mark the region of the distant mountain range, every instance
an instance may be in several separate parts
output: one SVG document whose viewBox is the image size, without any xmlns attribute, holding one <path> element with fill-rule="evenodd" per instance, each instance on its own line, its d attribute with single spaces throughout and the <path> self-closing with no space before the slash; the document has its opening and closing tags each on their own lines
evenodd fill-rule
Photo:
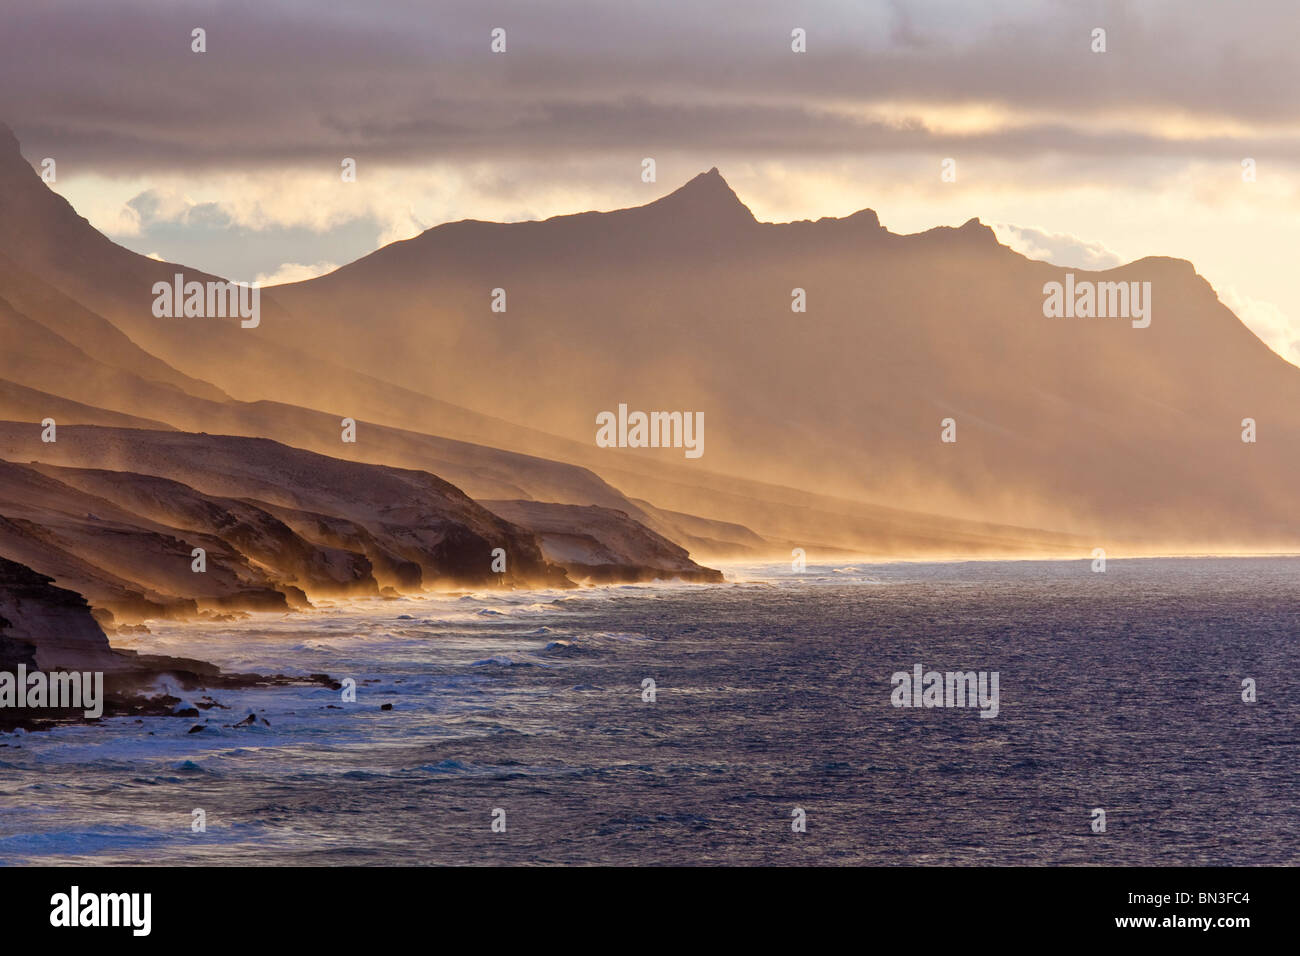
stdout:
<svg viewBox="0 0 1300 956">
<path fill-rule="evenodd" d="M 718 577 L 692 560 L 858 554 L 879 557 L 1053 556 L 1178 551 L 1295 550 L 1300 536 L 1293 486 L 1300 460 L 1300 372 L 1262 345 L 1185 261 L 1150 257 L 1101 274 L 1075 270 L 1080 281 L 1151 283 L 1152 323 L 1141 329 L 1122 319 L 1045 317 L 1044 288 L 1067 271 L 1011 252 L 979 221 L 905 237 L 887 232 L 869 209 L 845 218 L 777 224 L 757 222 L 715 168 L 644 207 L 518 223 L 450 222 L 310 281 L 263 290 L 258 327 L 242 329 L 238 319 L 155 317 L 154 284 L 221 278 L 136 254 L 108 240 L 40 180 L 9 130 L 0 126 L 0 457 L 0 554 L 87 598 L 105 625 L 155 616 L 301 606 L 318 594 L 378 594 L 416 588 Z M 595 416 L 617 407 L 704 413 L 704 456 L 689 460 L 679 449 L 598 447 Z M 207 571 L 190 571 L 192 549 L 205 549 Z M 1257 423 L 1257 442 L 1240 440 L 1246 418 Z M 42 441 L 44 419 L 56 421 L 57 441 Z M 355 420 L 356 442 L 343 442 L 343 419 Z"/>
<path fill-rule="evenodd" d="M 1294 485 L 1300 458 L 1300 371 L 1272 352 L 1232 314 L 1187 261 L 1150 257 L 1099 274 L 1061 268 L 1013 253 L 978 221 L 904 237 L 886 232 L 870 209 L 839 219 L 774 224 L 758 222 L 714 169 L 646 207 L 520 223 L 450 222 L 320 277 L 268 292 L 287 317 L 267 325 L 266 336 L 414 389 L 424 389 L 512 421 L 591 444 L 594 415 L 622 400 L 634 408 L 702 410 L 708 427 L 707 451 L 695 467 L 828 495 L 971 520 L 1058 530 L 1100 546 L 1157 550 L 1295 548 L 1300 530 Z M 1069 273 L 1087 282 L 1150 283 L 1153 319 L 1144 329 L 1123 318 L 1047 318 L 1044 287 Z M 668 464 L 676 477 L 691 471 L 667 453 L 593 450 L 581 460 L 626 491 L 686 510 L 700 507 L 694 494 L 672 499 L 599 465 L 600 456 Z M 508 291 L 508 312 L 489 312 L 491 289 Z M 1258 442 L 1240 440 L 1247 417 L 1257 422 Z M 956 442 L 941 442 L 942 422 L 954 420 Z M 795 290 L 803 290 L 807 312 L 792 312 Z M 730 514 L 761 531 L 760 518 Z"/>
</svg>

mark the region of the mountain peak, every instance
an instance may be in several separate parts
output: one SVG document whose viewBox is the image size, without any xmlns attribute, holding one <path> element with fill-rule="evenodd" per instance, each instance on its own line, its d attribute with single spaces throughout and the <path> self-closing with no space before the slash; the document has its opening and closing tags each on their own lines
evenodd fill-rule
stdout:
<svg viewBox="0 0 1300 956">
<path fill-rule="evenodd" d="M 1000 245 L 995 230 L 983 222 L 977 217 L 972 217 L 963 224 L 956 232 L 979 242 L 986 243 L 990 242 L 994 245 Z"/>
<path fill-rule="evenodd" d="M 756 221 L 752 213 L 738 197 L 715 166 L 699 174 L 671 193 L 642 208 L 668 210 L 674 214 L 736 222 L 752 223 Z"/>
</svg>

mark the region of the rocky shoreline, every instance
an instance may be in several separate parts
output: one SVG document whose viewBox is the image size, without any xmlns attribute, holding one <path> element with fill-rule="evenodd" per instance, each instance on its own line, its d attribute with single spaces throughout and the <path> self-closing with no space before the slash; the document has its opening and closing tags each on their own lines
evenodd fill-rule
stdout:
<svg viewBox="0 0 1300 956">
<path fill-rule="evenodd" d="M 158 688 L 161 681 L 188 692 L 257 687 L 314 685 L 338 689 L 340 685 L 325 673 L 301 677 L 224 672 L 217 666 L 195 659 L 145 654 L 113 648 L 82 595 L 54 585 L 52 579 L 16 562 L 0 557 L 0 672 L 14 673 L 20 666 L 29 671 L 103 672 L 102 715 L 88 718 L 82 708 L 24 707 L 0 707 L 0 732 L 47 729 L 71 723 L 93 723 L 108 717 L 198 716 L 198 709 L 177 709 L 182 700 Z M 202 699 L 206 707 L 223 706 L 209 696 Z"/>
</svg>

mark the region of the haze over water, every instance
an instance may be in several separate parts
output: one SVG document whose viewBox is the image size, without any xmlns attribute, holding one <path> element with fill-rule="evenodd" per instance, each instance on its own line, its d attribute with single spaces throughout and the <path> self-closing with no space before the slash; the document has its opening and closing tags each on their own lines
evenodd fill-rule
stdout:
<svg viewBox="0 0 1300 956">
<path fill-rule="evenodd" d="M 726 585 L 647 585 L 574 591 L 492 592 L 340 605 L 290 616 L 259 615 L 237 624 L 160 624 L 124 647 L 206 658 L 231 671 L 326 673 L 359 681 L 356 704 L 323 687 L 215 692 L 225 706 L 195 719 L 125 719 L 0 739 L 0 861 L 8 863 L 424 864 L 475 863 L 1293 864 L 1300 860 L 1300 826 L 1293 812 L 1298 731 L 1295 640 L 1300 624 L 1296 558 L 1112 560 L 1100 575 L 1086 561 L 812 566 L 798 576 L 785 565 L 732 568 Z M 899 709 L 890 705 L 891 673 L 924 669 L 1000 672 L 1000 713 L 982 720 L 977 709 Z M 1258 684 L 1258 703 L 1243 703 L 1240 682 L 1249 676 Z M 1091 810 L 1107 812 L 1107 833 L 1091 832 Z M 190 832 L 194 808 L 206 810 L 207 833 Z M 234 727 L 252 708 L 271 726 Z M 807 812 L 807 833 L 790 830 L 794 807 Z M 491 832 L 493 809 L 506 810 L 506 833 Z M 642 702 L 643 679 L 656 681 L 656 702 Z"/>
</svg>

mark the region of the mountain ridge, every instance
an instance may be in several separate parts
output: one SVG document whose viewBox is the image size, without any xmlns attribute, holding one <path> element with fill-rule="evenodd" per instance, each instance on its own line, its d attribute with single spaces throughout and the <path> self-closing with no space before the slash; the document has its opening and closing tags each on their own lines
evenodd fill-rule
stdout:
<svg viewBox="0 0 1300 956">
<path fill-rule="evenodd" d="M 88 305 L 181 372 L 235 395 L 314 408 L 462 440 L 487 432 L 526 454 L 542 453 L 617 478 L 624 496 L 652 502 L 660 517 L 708 499 L 721 510 L 700 516 L 789 540 L 792 523 L 775 515 L 794 488 L 808 495 L 798 512 L 810 516 L 828 499 L 891 507 L 925 525 L 944 515 L 956 526 L 1055 529 L 1056 540 L 1087 538 L 1204 548 L 1231 537 L 1273 547 L 1295 539 L 1295 509 L 1278 480 L 1297 467 L 1284 438 L 1300 429 L 1294 412 L 1300 380 L 1227 309 L 1186 261 L 1152 256 L 1105 271 L 1072 270 L 1082 278 L 1148 280 L 1155 286 L 1156 320 L 1140 332 L 1119 321 L 1060 321 L 1043 317 L 1043 284 L 1067 271 L 1014 253 L 975 217 L 961 225 L 895 236 L 867 209 L 841 219 L 760 224 L 715 168 L 643 206 L 521 223 L 446 223 L 313 280 L 265 290 L 260 327 L 155 319 L 144 310 L 146 282 L 179 267 L 139 257 L 98 235 L 77 240 L 81 249 L 108 250 L 102 262 L 44 260 L 50 237 L 29 247 L 0 224 L 0 253 Z M 593 416 L 622 402 L 641 408 L 694 409 L 709 423 L 707 456 L 697 465 L 646 449 L 598 449 L 592 442 Z M 1231 443 L 1244 413 L 1240 405 L 1269 419 L 1271 441 L 1243 459 Z M 60 229 L 93 230 L 62 201 L 32 198 L 18 204 L 45 210 Z M 805 534 L 873 547 L 882 539 L 837 534 L 849 525 L 822 517 Z M 1152 485 L 1174 486 L 1216 508 L 1179 506 Z M 937 437 L 941 421 L 960 422 L 960 441 L 948 449 Z M 497 286 L 508 291 L 509 310 L 495 315 L 488 303 Z M 24 160 L 23 190 L 50 192 Z M 1091 480 L 1084 476 L 1099 453 L 1117 464 Z M 520 498 L 509 483 L 484 490 L 493 498 Z M 458 406 L 439 405 L 428 393 L 456 396 Z M 269 415 L 297 415 L 291 408 L 267 405 Z M 323 380 L 347 399 L 324 398 Z M 1239 501 L 1260 503 L 1253 516 Z"/>
</svg>

